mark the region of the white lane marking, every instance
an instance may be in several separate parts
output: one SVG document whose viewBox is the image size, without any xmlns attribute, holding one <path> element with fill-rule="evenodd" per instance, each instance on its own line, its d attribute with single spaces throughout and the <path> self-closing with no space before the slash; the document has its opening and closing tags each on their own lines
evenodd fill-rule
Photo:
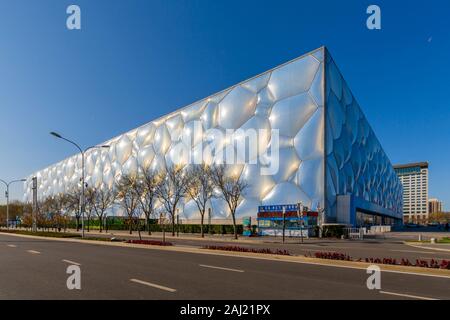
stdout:
<svg viewBox="0 0 450 320">
<path fill-rule="evenodd" d="M 171 288 L 167 287 L 152 283 L 136 279 L 130 279 L 131 282 L 133 282 L 148 286 L 162 290 L 170 292 L 175 292 L 178 290 Z"/>
<path fill-rule="evenodd" d="M 405 297 L 410 298 L 422 300 L 439 300 L 439 299 L 427 297 L 412 295 L 399 293 L 384 291 L 379 291 L 380 293 L 389 295 Z"/>
<path fill-rule="evenodd" d="M 17 246 L 13 244 L 8 244 L 7 246 L 12 248 L 16 248 Z"/>
<path fill-rule="evenodd" d="M 200 267 L 202 267 L 216 269 L 227 271 L 238 272 L 243 273 L 244 271 L 244 270 L 228 268 L 224 267 L 215 266 L 199 264 Z"/>
<path fill-rule="evenodd" d="M 40 254 L 41 252 L 34 250 L 28 250 L 26 251 L 32 254 Z"/>
<path fill-rule="evenodd" d="M 70 260 L 63 259 L 62 261 L 67 263 L 73 265 L 81 266 L 81 264 Z"/>
</svg>

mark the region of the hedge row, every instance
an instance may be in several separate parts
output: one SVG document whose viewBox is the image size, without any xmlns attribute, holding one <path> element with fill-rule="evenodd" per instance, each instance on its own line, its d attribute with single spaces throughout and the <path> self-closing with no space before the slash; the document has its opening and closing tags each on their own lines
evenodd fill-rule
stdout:
<svg viewBox="0 0 450 320">
<path fill-rule="evenodd" d="M 205 234 L 209 233 L 212 234 L 234 234 L 233 225 L 228 225 L 216 224 L 208 226 L 206 223 L 203 228 Z M 201 233 L 201 224 L 180 224 L 175 226 L 175 232 L 186 233 Z M 108 230 L 129 230 L 129 226 L 126 220 L 119 219 L 115 219 L 114 223 L 108 222 L 107 227 Z M 150 230 L 152 232 L 163 232 L 163 226 L 159 224 L 149 224 Z M 98 230 L 99 226 L 98 221 L 92 221 L 89 225 L 91 230 Z M 169 222 L 165 226 L 165 232 L 172 232 L 172 226 Z M 243 229 L 243 225 L 237 225 L 237 233 L 242 235 Z M 141 221 L 141 231 L 148 231 L 148 227 Z M 71 222 L 67 227 L 75 229 L 76 227 L 76 222 Z M 86 220 L 85 222 L 85 228 L 88 228 Z M 136 226 L 133 224 L 133 230 L 136 230 Z"/>
<path fill-rule="evenodd" d="M 322 232 L 322 237 L 327 238 L 340 238 L 343 234 L 344 236 L 344 226 L 340 225 L 333 225 L 329 226 L 324 226 Z M 315 234 L 318 235 L 319 233 L 319 227 L 316 226 L 315 229 Z"/>
<path fill-rule="evenodd" d="M 234 234 L 234 230 L 233 225 L 227 225 L 217 224 L 219 225 L 213 224 L 215 225 L 204 225 L 203 227 L 204 233 L 217 234 Z M 181 224 L 179 225 L 175 225 L 175 231 L 179 231 L 181 233 L 201 233 L 201 224 Z M 162 232 L 162 225 L 155 224 L 150 226 L 150 231 L 155 232 Z M 236 225 L 237 233 L 242 235 L 243 229 L 243 225 Z M 172 229 L 172 225 L 168 224 L 165 226 L 165 230 L 170 232 Z"/>
</svg>

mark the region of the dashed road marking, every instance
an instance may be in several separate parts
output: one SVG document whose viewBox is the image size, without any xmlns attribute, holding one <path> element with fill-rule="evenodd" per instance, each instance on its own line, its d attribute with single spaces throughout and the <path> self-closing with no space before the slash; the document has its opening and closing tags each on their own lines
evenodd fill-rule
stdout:
<svg viewBox="0 0 450 320">
<path fill-rule="evenodd" d="M 35 254 L 40 254 L 41 252 L 34 250 L 27 250 L 28 253 Z"/>
<path fill-rule="evenodd" d="M 175 292 L 178 290 L 171 288 L 160 285 L 148 282 L 137 279 L 130 279 L 131 282 L 137 283 L 151 287 L 166 291 L 171 292 Z"/>
<path fill-rule="evenodd" d="M 17 246 L 13 244 L 8 244 L 7 246 L 12 248 L 16 248 Z"/>
<path fill-rule="evenodd" d="M 202 267 L 216 269 L 227 271 L 238 272 L 243 273 L 244 271 L 245 270 L 235 269 L 229 268 L 216 266 L 206 265 L 201 264 L 198 266 Z"/>
<path fill-rule="evenodd" d="M 81 266 L 81 264 L 70 260 L 63 259 L 62 261 L 67 263 L 73 265 Z"/>
</svg>

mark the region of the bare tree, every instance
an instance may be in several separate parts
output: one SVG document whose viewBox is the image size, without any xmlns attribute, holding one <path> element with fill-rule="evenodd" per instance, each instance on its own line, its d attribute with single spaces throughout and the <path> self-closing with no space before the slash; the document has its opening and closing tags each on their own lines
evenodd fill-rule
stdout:
<svg viewBox="0 0 450 320">
<path fill-rule="evenodd" d="M 52 209 L 52 197 L 49 196 L 43 199 L 42 199 L 39 207 L 40 207 L 41 216 L 40 223 L 44 230 L 44 232 L 46 228 L 48 232 L 51 225 L 52 217 L 51 211 Z"/>
<path fill-rule="evenodd" d="M 154 205 L 158 197 L 156 191 L 161 181 L 159 176 L 152 170 L 142 168 L 142 173 L 139 175 L 137 183 L 135 185 L 137 194 L 139 195 L 138 199 L 140 208 L 144 214 L 146 218 L 146 222 L 148 230 L 148 234 L 151 235 L 150 224 L 150 220 L 153 215 L 154 217 Z"/>
<path fill-rule="evenodd" d="M 243 191 L 247 188 L 247 184 L 242 178 L 242 172 L 237 175 L 227 175 L 227 167 L 224 165 L 218 165 L 211 168 L 211 177 L 213 181 L 215 186 L 220 190 L 220 196 L 228 205 L 232 218 L 233 222 L 234 234 L 234 238 L 237 239 L 236 217 L 235 216 L 236 210 L 239 204 L 242 197 Z"/>
<path fill-rule="evenodd" d="M 175 219 L 177 207 L 181 200 L 186 197 L 189 186 L 189 174 L 183 170 L 182 166 L 169 166 L 165 172 L 160 173 L 159 177 L 161 182 L 158 185 L 156 189 L 156 193 L 163 205 L 165 210 L 169 213 L 172 225 L 172 236 L 176 235 L 175 234 Z"/>
<path fill-rule="evenodd" d="M 188 197 L 193 200 L 196 204 L 201 216 L 201 237 L 204 238 L 204 218 L 207 207 L 207 203 L 213 196 L 214 189 L 214 185 L 213 181 L 211 177 L 211 168 L 204 164 L 195 164 L 189 168 L 189 188 L 187 189 Z"/>
<path fill-rule="evenodd" d="M 107 216 L 107 211 L 114 203 L 116 199 L 117 195 L 115 190 L 107 188 L 100 188 L 96 190 L 93 205 L 95 213 L 96 214 L 100 224 L 99 231 L 102 232 L 103 224 Z"/>
<path fill-rule="evenodd" d="M 95 188 L 91 187 L 87 187 L 85 190 L 85 214 L 87 221 L 87 232 L 90 232 L 90 226 L 91 218 L 94 213 L 95 209 L 95 204 L 94 206 L 95 199 L 97 196 L 97 191 Z"/>
<path fill-rule="evenodd" d="M 73 205 L 72 199 L 69 194 L 65 193 L 63 193 L 59 195 L 59 199 L 61 208 L 61 216 L 63 223 L 64 232 L 66 232 L 68 223 L 69 220 L 70 222 L 70 217 L 72 213 L 76 210 L 78 206 L 77 205 L 75 209 Z"/>
<path fill-rule="evenodd" d="M 60 195 L 56 195 L 54 196 L 50 196 L 44 199 L 42 206 L 43 209 L 46 214 L 47 220 L 47 229 L 51 227 L 53 229 L 59 230 L 62 221 L 61 219 L 62 205 L 62 201 L 60 201 L 61 196 Z"/>
<path fill-rule="evenodd" d="M 123 175 L 120 179 L 116 186 L 117 192 L 117 199 L 120 206 L 124 209 L 127 214 L 129 226 L 129 233 L 132 234 L 132 229 L 135 218 L 138 229 L 139 234 L 140 239 L 141 237 L 139 225 L 139 199 L 138 199 L 140 195 L 136 192 L 136 188 L 137 178 L 131 175 Z"/>
<path fill-rule="evenodd" d="M 80 221 L 81 217 L 80 202 L 81 191 L 79 187 L 77 187 L 79 186 L 71 188 L 66 194 L 67 198 L 67 205 L 66 210 L 73 212 L 76 220 L 76 230 L 79 231 Z"/>
</svg>

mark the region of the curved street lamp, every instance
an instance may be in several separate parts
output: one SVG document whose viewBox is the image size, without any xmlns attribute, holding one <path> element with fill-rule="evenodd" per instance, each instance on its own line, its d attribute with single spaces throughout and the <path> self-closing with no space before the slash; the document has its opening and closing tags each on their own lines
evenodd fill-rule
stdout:
<svg viewBox="0 0 450 320">
<path fill-rule="evenodd" d="M 13 180 L 9 182 L 4 181 L 6 180 L 0 179 L 0 183 L 1 181 L 4 185 L 5 183 L 6 189 L 5 194 L 7 206 L 6 217 L 6 221 L 7 229 L 9 229 L 9 187 L 12 183 L 19 182 L 24 182 L 27 180 L 25 179 L 21 179 Z"/>
<path fill-rule="evenodd" d="M 88 147 L 83 150 L 78 144 L 64 137 L 58 133 L 54 132 L 50 132 L 50 134 L 57 138 L 64 140 L 72 144 L 80 151 L 82 158 L 82 179 L 81 177 L 82 185 L 82 189 L 80 198 L 80 202 L 82 218 L 82 238 L 84 238 L 84 221 L 85 201 L 85 163 L 85 159 L 84 161 L 85 154 L 88 150 L 96 148 L 107 148 L 111 147 L 109 145 L 93 146 Z"/>
</svg>

